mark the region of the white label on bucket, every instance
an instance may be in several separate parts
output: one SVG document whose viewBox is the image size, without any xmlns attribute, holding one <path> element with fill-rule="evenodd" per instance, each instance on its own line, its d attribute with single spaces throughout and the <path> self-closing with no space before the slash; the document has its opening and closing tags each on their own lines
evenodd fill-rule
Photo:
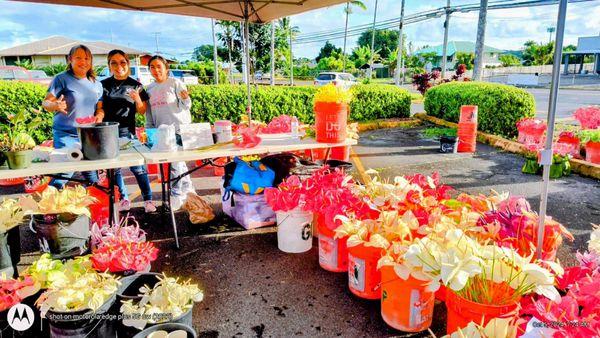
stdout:
<svg viewBox="0 0 600 338">
<path fill-rule="evenodd" d="M 355 257 L 351 254 L 349 254 L 348 275 L 349 273 L 349 287 L 356 290 L 360 292 L 364 292 L 365 288 L 365 263 L 364 259 L 362 259 Z"/>
<path fill-rule="evenodd" d="M 337 267 L 338 263 L 337 260 L 338 252 L 337 241 L 332 238 L 324 236 L 319 236 L 319 261 L 322 265 L 330 267 Z"/>
<path fill-rule="evenodd" d="M 417 326 L 421 324 L 422 322 L 421 314 L 422 312 L 421 308 L 423 305 L 420 298 L 420 294 L 419 290 L 412 289 L 410 295 L 410 306 L 409 327 L 412 328 Z"/>
</svg>

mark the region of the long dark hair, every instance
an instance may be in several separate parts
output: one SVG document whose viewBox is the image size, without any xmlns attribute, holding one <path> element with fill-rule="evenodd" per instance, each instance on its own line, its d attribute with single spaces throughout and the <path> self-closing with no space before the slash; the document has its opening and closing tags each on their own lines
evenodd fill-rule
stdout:
<svg viewBox="0 0 600 338">
<path fill-rule="evenodd" d="M 107 62 L 110 70 L 110 62 L 113 56 L 118 55 L 120 55 L 125 58 L 126 61 L 128 66 L 128 75 L 132 74 L 131 73 L 130 62 L 128 54 L 121 50 L 117 49 L 114 49 L 109 52 L 107 58 Z"/>
<path fill-rule="evenodd" d="M 158 55 L 155 55 L 151 57 L 148 62 L 148 67 L 150 67 L 150 65 L 153 61 L 157 60 L 161 62 L 165 65 L 166 69 L 169 69 L 169 66 L 166 60 L 162 56 Z"/>
<path fill-rule="evenodd" d="M 91 65 L 90 69 L 86 72 L 86 76 L 88 80 L 92 81 L 96 81 L 96 76 L 93 65 L 93 56 L 90 49 L 86 46 L 81 44 L 75 46 L 70 49 L 68 56 L 69 64 L 68 62 L 67 70 L 73 73 L 72 65 L 72 61 L 71 60 L 76 51 L 80 49 L 83 50 L 90 59 Z"/>
</svg>

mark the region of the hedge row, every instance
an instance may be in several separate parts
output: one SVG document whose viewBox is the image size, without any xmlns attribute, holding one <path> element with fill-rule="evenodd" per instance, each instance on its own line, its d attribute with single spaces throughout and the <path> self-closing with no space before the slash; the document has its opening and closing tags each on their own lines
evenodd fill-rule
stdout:
<svg viewBox="0 0 600 338">
<path fill-rule="evenodd" d="M 533 95 L 524 90 L 511 86 L 493 83 L 471 82 L 452 82 L 433 87 L 425 93 L 424 107 L 427 114 L 452 122 L 459 122 L 460 106 L 465 105 L 478 105 L 478 128 L 482 131 L 507 137 L 513 137 L 517 135 L 516 122 L 522 118 L 535 116 L 535 101 Z"/>
<path fill-rule="evenodd" d="M 310 86 L 286 87 L 259 86 L 252 87 L 253 119 L 267 122 L 277 116 L 284 114 L 295 116 L 304 123 L 314 123 L 313 98 L 317 88 Z M 245 110 L 247 92 L 245 86 L 237 85 L 197 85 L 189 87 L 190 95 L 192 99 L 192 114 L 194 122 L 212 122 L 222 119 L 228 119 L 238 123 Z M 350 118 L 354 121 L 364 121 L 382 118 L 399 117 L 409 117 L 411 98 L 408 91 L 389 85 L 357 85 L 352 88 L 354 98 L 350 105 L 351 114 Z M 15 113 L 20 109 L 29 107 L 40 108 L 47 89 L 43 86 L 29 83 L 0 81 L 0 122 L 5 124 L 7 115 Z M 35 139 L 39 142 L 51 137 L 52 114 L 48 113 L 43 126 L 38 130 L 32 132 Z M 143 123 L 142 116 L 138 122 Z"/>
</svg>

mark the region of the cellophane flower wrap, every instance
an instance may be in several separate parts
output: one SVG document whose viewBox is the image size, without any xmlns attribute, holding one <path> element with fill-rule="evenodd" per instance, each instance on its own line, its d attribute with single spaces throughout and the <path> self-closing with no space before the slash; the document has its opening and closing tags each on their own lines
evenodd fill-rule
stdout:
<svg viewBox="0 0 600 338">
<path fill-rule="evenodd" d="M 89 256 L 78 257 L 63 263 L 56 260 L 52 260 L 48 254 L 44 254 L 25 272 L 43 287 L 47 289 L 36 302 L 43 318 L 49 310 L 63 312 L 77 311 L 88 309 L 95 312 L 116 292 L 120 282 L 115 276 L 105 273 L 98 273 L 93 269 Z"/>
<path fill-rule="evenodd" d="M 0 233 L 4 233 L 18 225 L 23 221 L 24 213 L 22 209 L 20 204 L 16 200 L 12 199 L 4 199 L 0 204 Z"/>
<path fill-rule="evenodd" d="M 240 127 L 238 130 L 239 137 L 234 138 L 233 143 L 235 147 L 242 148 L 252 148 L 256 146 L 261 143 L 262 139 L 258 135 L 258 126 L 254 126 L 250 127 Z"/>
<path fill-rule="evenodd" d="M 140 243 L 146 241 L 146 232 L 140 228 L 139 224 L 134 217 L 129 215 L 121 219 L 120 224 L 111 226 L 107 225 L 101 226 L 96 223 L 93 223 L 90 231 L 91 235 L 91 247 L 94 249 L 105 244 L 121 242 L 125 242 Z"/>
<path fill-rule="evenodd" d="M 302 209 L 306 204 L 306 189 L 305 185 L 298 176 L 293 175 L 285 179 L 277 188 L 266 188 L 264 193 L 267 204 L 275 211 L 280 211 L 287 212 L 298 208 Z"/>
<path fill-rule="evenodd" d="M 43 192 L 34 194 L 34 196 L 30 195 L 24 196 L 18 200 L 25 214 L 56 214 L 69 213 L 77 215 L 84 215 L 90 218 L 89 206 L 96 202 L 95 198 L 89 195 L 86 189 L 79 185 L 78 186 L 65 188 L 60 191 L 54 187 L 48 186 Z"/>
<path fill-rule="evenodd" d="M 124 301 L 120 309 L 121 313 L 129 318 L 122 321 L 124 325 L 143 329 L 147 323 L 154 324 L 173 320 L 181 316 L 193 307 L 193 302 L 201 302 L 203 299 L 203 293 L 196 284 L 192 284 L 190 280 L 182 281 L 177 278 L 168 277 L 164 274 L 153 288 L 146 286 L 141 287 L 139 295 L 143 297 L 138 303 L 132 300 Z M 160 316 L 153 316 L 153 314 L 160 314 Z"/>
<path fill-rule="evenodd" d="M 534 118 L 524 118 L 518 121 L 516 125 L 519 132 L 518 141 L 523 144 L 538 144 L 543 143 L 543 136 L 547 128 L 546 122 L 540 119 Z"/>
<path fill-rule="evenodd" d="M 6 311 L 14 305 L 21 302 L 25 298 L 35 294 L 39 291 L 39 284 L 34 281 L 31 277 L 27 276 L 17 279 L 0 279 L 0 312 Z"/>
<path fill-rule="evenodd" d="M 314 99 L 314 103 L 322 102 L 323 103 L 328 103 L 349 104 L 352 99 L 352 95 L 350 91 L 332 84 L 327 84 L 327 85 L 320 87 L 315 95 Z"/>
<path fill-rule="evenodd" d="M 573 115 L 574 118 L 579 121 L 583 129 L 596 129 L 600 128 L 600 106 L 590 106 L 586 107 L 583 107 L 576 110 Z"/>
<path fill-rule="evenodd" d="M 297 123 L 297 118 L 287 115 L 281 115 L 272 119 L 267 125 L 267 126 L 260 129 L 260 133 L 265 134 L 291 133 L 291 126 L 292 122 L 295 118 Z"/>
</svg>

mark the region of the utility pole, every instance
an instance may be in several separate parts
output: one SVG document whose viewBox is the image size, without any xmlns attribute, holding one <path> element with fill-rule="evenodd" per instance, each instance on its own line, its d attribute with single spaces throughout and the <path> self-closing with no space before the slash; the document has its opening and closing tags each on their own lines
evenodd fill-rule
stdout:
<svg viewBox="0 0 600 338">
<path fill-rule="evenodd" d="M 289 30 L 290 58 L 290 85 L 293 86 L 294 84 L 294 70 L 293 51 L 293 41 L 292 32 L 293 30 L 291 22 L 291 18 L 289 18 Z"/>
<path fill-rule="evenodd" d="M 342 72 L 345 72 L 346 66 L 346 51 L 347 37 L 348 23 L 350 7 L 350 3 L 349 0 L 346 4 L 346 14 L 345 27 L 345 31 L 343 47 L 343 68 Z"/>
<path fill-rule="evenodd" d="M 481 0 L 480 5 L 478 25 L 476 42 L 475 49 L 475 55 L 473 73 L 473 79 L 476 81 L 480 81 L 482 78 L 483 63 L 484 55 L 484 47 L 486 24 L 488 4 L 488 0 Z"/>
<path fill-rule="evenodd" d="M 403 26 L 404 10 L 405 0 L 401 0 L 401 11 L 399 27 L 398 51 L 397 59 L 397 63 L 395 77 L 395 84 L 396 86 L 400 85 L 400 73 L 402 64 L 403 48 Z"/>
<path fill-rule="evenodd" d="M 547 31 L 549 34 L 549 43 L 553 42 L 552 41 L 552 35 L 556 30 L 556 28 L 554 27 L 549 27 L 548 26 Z"/>
<path fill-rule="evenodd" d="M 450 16 L 451 12 L 450 5 L 450 0 L 447 0 L 447 4 L 445 12 L 446 14 L 444 25 L 444 37 L 443 48 L 442 65 L 441 76 L 444 80 L 446 72 L 447 54 L 448 35 L 449 25 Z"/>
<path fill-rule="evenodd" d="M 155 36 L 155 41 L 156 49 L 155 53 L 158 54 L 160 54 L 159 47 L 158 39 L 158 35 L 162 34 L 159 32 L 153 32 L 153 33 Z"/>
<path fill-rule="evenodd" d="M 270 61 L 271 65 L 270 78 L 270 85 L 273 86 L 275 85 L 275 21 L 271 21 L 271 53 Z"/>
<path fill-rule="evenodd" d="M 378 0 L 375 1 L 374 16 L 372 28 L 372 34 L 371 49 L 370 64 L 368 78 L 371 79 L 372 77 L 373 68 L 374 56 L 374 45 L 375 31 L 375 27 L 377 11 Z"/>
<path fill-rule="evenodd" d="M 213 52 L 214 72 L 214 84 L 217 85 L 219 84 L 218 63 L 217 62 L 218 56 L 218 52 L 216 43 L 215 24 L 214 19 L 211 18 L 212 30 L 213 48 Z"/>
</svg>

